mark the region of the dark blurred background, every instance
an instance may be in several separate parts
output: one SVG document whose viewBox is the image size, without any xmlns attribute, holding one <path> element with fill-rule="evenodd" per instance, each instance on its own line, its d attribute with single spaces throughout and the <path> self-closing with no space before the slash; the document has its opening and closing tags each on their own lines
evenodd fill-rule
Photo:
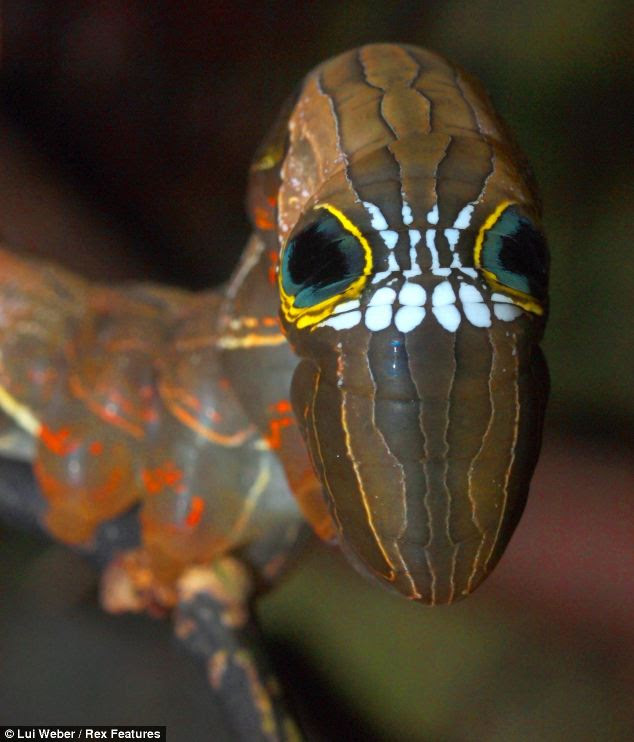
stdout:
<svg viewBox="0 0 634 742">
<path fill-rule="evenodd" d="M 545 344 L 552 375 L 552 396 L 543 453 L 524 518 L 501 565 L 479 592 L 455 607 L 430 610 L 404 602 L 361 580 L 333 554 L 316 547 L 282 586 L 261 601 L 261 616 L 278 663 L 318 740 L 346 734 L 369 740 L 629 740 L 634 738 L 634 352 L 631 305 L 634 292 L 632 139 L 634 16 L 630 2 L 561 0 L 515 3 L 486 1 L 265 3 L 8 1 L 4 7 L 3 61 L 0 71 L 0 233 L 16 250 L 52 257 L 99 281 L 145 278 L 200 289 L 226 279 L 248 235 L 243 203 L 249 158 L 294 84 L 315 64 L 352 46 L 373 41 L 404 41 L 434 48 L 480 76 L 529 157 L 541 185 L 552 258 L 552 312 Z M 169 723 L 171 740 L 223 739 L 201 675 L 171 643 L 168 626 L 145 619 L 113 619 L 97 610 L 94 572 L 74 554 L 5 528 L 0 546 L 0 723 Z"/>
</svg>

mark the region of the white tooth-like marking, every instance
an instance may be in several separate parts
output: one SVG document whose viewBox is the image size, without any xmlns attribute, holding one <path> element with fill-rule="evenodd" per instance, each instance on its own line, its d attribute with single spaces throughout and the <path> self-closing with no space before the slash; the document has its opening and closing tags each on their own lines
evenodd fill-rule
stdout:
<svg viewBox="0 0 634 742">
<path fill-rule="evenodd" d="M 460 211 L 454 222 L 453 226 L 457 229 L 466 229 L 470 225 L 471 219 L 475 204 L 469 203 Z"/>
<path fill-rule="evenodd" d="M 381 236 L 389 250 L 393 250 L 396 245 L 398 241 L 398 232 L 392 230 L 384 229 L 379 232 Z"/>
<path fill-rule="evenodd" d="M 477 327 L 491 327 L 491 313 L 489 308 L 484 302 L 482 295 L 474 285 L 462 283 L 459 288 L 459 295 L 465 316 L 470 323 Z"/>
<path fill-rule="evenodd" d="M 391 251 L 388 255 L 388 266 L 387 270 L 377 273 L 373 278 L 371 283 L 375 285 L 392 274 L 399 271 L 399 267 L 394 255 Z"/>
<path fill-rule="evenodd" d="M 474 279 L 478 277 L 478 273 L 477 270 L 471 267 L 459 266 L 460 270 L 465 274 Z"/>
<path fill-rule="evenodd" d="M 522 314 L 522 309 L 512 304 L 500 303 L 494 303 L 494 313 L 497 318 L 503 321 L 512 321 Z"/>
<path fill-rule="evenodd" d="M 433 307 L 439 307 L 452 304 L 455 304 L 456 298 L 454 291 L 451 285 L 448 281 L 444 281 L 435 286 L 432 296 L 432 303 Z"/>
<path fill-rule="evenodd" d="M 410 278 L 422 274 L 421 268 L 418 264 L 416 246 L 421 241 L 421 231 L 414 229 L 410 229 L 409 232 L 410 248 L 409 252 L 410 260 L 410 268 L 402 272 L 405 278 Z"/>
<path fill-rule="evenodd" d="M 413 220 L 412 210 L 408 203 L 403 198 L 402 213 L 402 219 L 404 224 L 407 225 L 411 224 Z"/>
<path fill-rule="evenodd" d="M 384 329 L 390 325 L 392 318 L 392 307 L 390 304 L 384 305 L 368 306 L 365 313 L 365 324 L 368 329 L 372 331 L 379 331 Z"/>
<path fill-rule="evenodd" d="M 405 282 L 400 290 L 398 298 L 401 305 L 418 307 L 422 307 L 425 303 L 426 299 L 426 293 L 424 288 L 420 285 L 409 282 Z"/>
<path fill-rule="evenodd" d="M 451 269 L 463 269 L 459 254 L 455 251 L 460 235 L 460 231 L 466 229 L 470 224 L 475 204 L 469 203 L 461 209 L 454 222 L 453 226 L 444 230 L 444 234 L 447 240 L 452 256 Z"/>
<path fill-rule="evenodd" d="M 427 219 L 428 223 L 433 224 L 437 224 L 439 219 L 438 203 L 436 203 L 431 210 L 427 213 Z"/>
<path fill-rule="evenodd" d="M 468 284 L 462 283 L 459 288 L 459 296 L 462 303 L 464 304 L 472 302 L 483 302 L 483 297 L 475 286 Z"/>
<path fill-rule="evenodd" d="M 361 319 L 361 311 L 352 311 L 341 314 L 330 316 L 326 321 L 321 322 L 319 326 L 328 326 L 338 330 L 345 329 L 349 329 L 360 323 Z"/>
<path fill-rule="evenodd" d="M 461 316 L 455 304 L 447 304 L 440 306 L 434 306 L 432 310 L 437 320 L 442 327 L 447 330 L 453 332 L 457 329 L 461 321 Z"/>
<path fill-rule="evenodd" d="M 337 314 L 359 308 L 360 303 L 359 300 L 349 300 L 351 301 L 344 302 L 336 306 L 333 310 L 333 314 Z"/>
<path fill-rule="evenodd" d="M 439 265 L 439 259 L 437 249 L 435 244 L 436 230 L 434 229 L 427 229 L 425 235 L 426 241 L 426 245 L 431 254 L 432 258 L 431 269 L 433 273 L 438 269 Z"/>
<path fill-rule="evenodd" d="M 376 291 L 370 300 L 368 306 L 385 305 L 389 305 L 393 304 L 396 298 L 396 294 L 395 290 L 389 287 L 382 287 Z"/>
<path fill-rule="evenodd" d="M 373 277 L 372 282 L 374 284 L 378 283 L 386 278 L 392 273 L 400 270 L 395 257 L 392 252 L 398 241 L 398 232 L 389 229 L 387 221 L 379 208 L 371 202 L 364 201 L 362 202 L 371 217 L 371 225 L 374 230 L 378 231 L 381 237 L 384 241 L 389 251 L 388 256 L 388 265 L 387 270 L 379 272 Z"/>
<path fill-rule="evenodd" d="M 489 307 L 485 304 L 481 302 L 466 302 L 462 306 L 465 316 L 471 324 L 477 327 L 491 327 L 491 315 Z"/>
<path fill-rule="evenodd" d="M 363 204 L 370 215 L 372 228 L 379 231 L 388 229 L 388 224 L 384 216 L 378 207 L 373 203 L 364 201 Z"/>
<path fill-rule="evenodd" d="M 390 269 L 376 273 L 371 282 L 372 284 L 376 284 L 381 282 L 381 281 L 389 276 L 392 272 Z"/>
<path fill-rule="evenodd" d="M 455 250 L 460 234 L 459 230 L 455 228 L 447 228 L 443 231 L 448 242 L 449 247 L 452 254 L 452 262 L 450 267 L 453 269 L 462 269 L 462 265 L 459 254 Z"/>
<path fill-rule="evenodd" d="M 459 230 L 454 228 L 446 228 L 444 231 L 445 236 L 449 244 L 449 249 L 453 252 L 458 240 L 459 236 Z"/>
<path fill-rule="evenodd" d="M 436 229 L 428 229 L 425 234 L 426 244 L 427 247 L 430 252 L 432 260 L 431 265 L 431 272 L 435 275 L 449 275 L 451 271 L 449 268 L 439 268 L 439 257 L 435 242 L 436 234 Z"/>
<path fill-rule="evenodd" d="M 401 332 L 405 333 L 409 332 L 419 325 L 424 319 L 426 312 L 425 308 L 421 306 L 401 306 L 396 313 L 394 320 L 396 328 Z"/>
<path fill-rule="evenodd" d="M 491 299 L 495 302 L 499 302 L 513 304 L 513 300 L 508 296 L 497 292 L 491 293 Z"/>
</svg>

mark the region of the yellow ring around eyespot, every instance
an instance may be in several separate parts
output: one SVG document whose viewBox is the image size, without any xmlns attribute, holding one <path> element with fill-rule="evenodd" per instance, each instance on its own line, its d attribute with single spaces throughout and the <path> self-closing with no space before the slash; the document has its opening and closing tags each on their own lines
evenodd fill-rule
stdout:
<svg viewBox="0 0 634 742">
<path fill-rule="evenodd" d="M 515 304 L 528 311 L 538 315 L 543 315 L 544 309 L 534 298 L 524 292 L 512 288 L 501 283 L 493 273 L 482 266 L 481 257 L 485 235 L 495 224 L 498 220 L 503 212 L 510 206 L 517 205 L 517 202 L 507 200 L 500 203 L 492 213 L 487 218 L 481 227 L 477 236 L 474 248 L 474 263 L 476 268 L 481 271 L 491 288 L 505 294 L 509 295 L 513 300 Z"/>
<path fill-rule="evenodd" d="M 345 214 L 331 204 L 324 202 L 314 206 L 314 210 L 325 209 L 339 221 L 343 228 L 355 237 L 361 245 L 364 252 L 365 262 L 363 273 L 348 286 L 344 291 L 329 298 L 311 307 L 298 309 L 294 305 L 295 297 L 287 294 L 284 290 L 282 284 L 282 270 L 278 274 L 278 286 L 280 294 L 282 313 L 288 322 L 295 323 L 298 329 L 316 325 L 331 314 L 334 306 L 344 299 L 350 300 L 357 297 L 365 285 L 373 267 L 372 251 L 367 240 L 355 224 L 351 222 Z"/>
</svg>

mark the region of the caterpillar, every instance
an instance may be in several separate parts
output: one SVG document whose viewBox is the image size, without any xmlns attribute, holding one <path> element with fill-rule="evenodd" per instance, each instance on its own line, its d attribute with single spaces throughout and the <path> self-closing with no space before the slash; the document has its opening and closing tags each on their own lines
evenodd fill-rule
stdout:
<svg viewBox="0 0 634 742">
<path fill-rule="evenodd" d="M 478 81 L 435 53 L 413 46 L 374 43 L 337 56 L 307 74 L 254 157 L 246 200 L 253 231 L 230 282 L 219 290 L 197 293 L 146 284 L 100 287 L 52 264 L 21 259 L 7 250 L 0 251 L 0 451 L 30 461 L 47 503 L 45 526 L 54 537 L 71 544 L 89 543 L 99 525 L 138 505 L 144 562 L 167 585 L 186 568 L 235 552 L 271 580 L 307 520 L 320 538 L 337 544 L 355 567 L 406 598 L 431 605 L 452 603 L 474 590 L 499 561 L 522 512 L 539 452 L 548 387 L 547 366 L 539 346 L 548 312 L 548 255 L 536 186 L 526 161 Z"/>
</svg>

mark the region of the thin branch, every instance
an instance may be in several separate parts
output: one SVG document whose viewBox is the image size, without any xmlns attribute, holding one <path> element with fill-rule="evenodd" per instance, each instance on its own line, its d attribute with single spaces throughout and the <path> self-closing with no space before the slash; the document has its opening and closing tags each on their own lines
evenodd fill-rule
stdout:
<svg viewBox="0 0 634 742">
<path fill-rule="evenodd" d="M 174 631 L 179 643 L 206 665 L 208 681 L 215 701 L 223 707 L 236 739 L 251 742 L 296 742 L 303 738 L 289 712 L 279 683 L 272 672 L 252 608 L 253 581 L 248 568 L 234 557 L 224 557 L 210 567 L 193 568 L 181 580 L 178 587 L 179 599 L 174 615 Z M 41 524 L 46 505 L 28 464 L 0 457 L 0 518 L 11 526 L 33 532 L 46 533 Z M 137 512 L 133 511 L 101 526 L 93 543 L 77 551 L 102 567 L 114 562 L 120 554 L 139 546 L 139 530 Z"/>
</svg>

